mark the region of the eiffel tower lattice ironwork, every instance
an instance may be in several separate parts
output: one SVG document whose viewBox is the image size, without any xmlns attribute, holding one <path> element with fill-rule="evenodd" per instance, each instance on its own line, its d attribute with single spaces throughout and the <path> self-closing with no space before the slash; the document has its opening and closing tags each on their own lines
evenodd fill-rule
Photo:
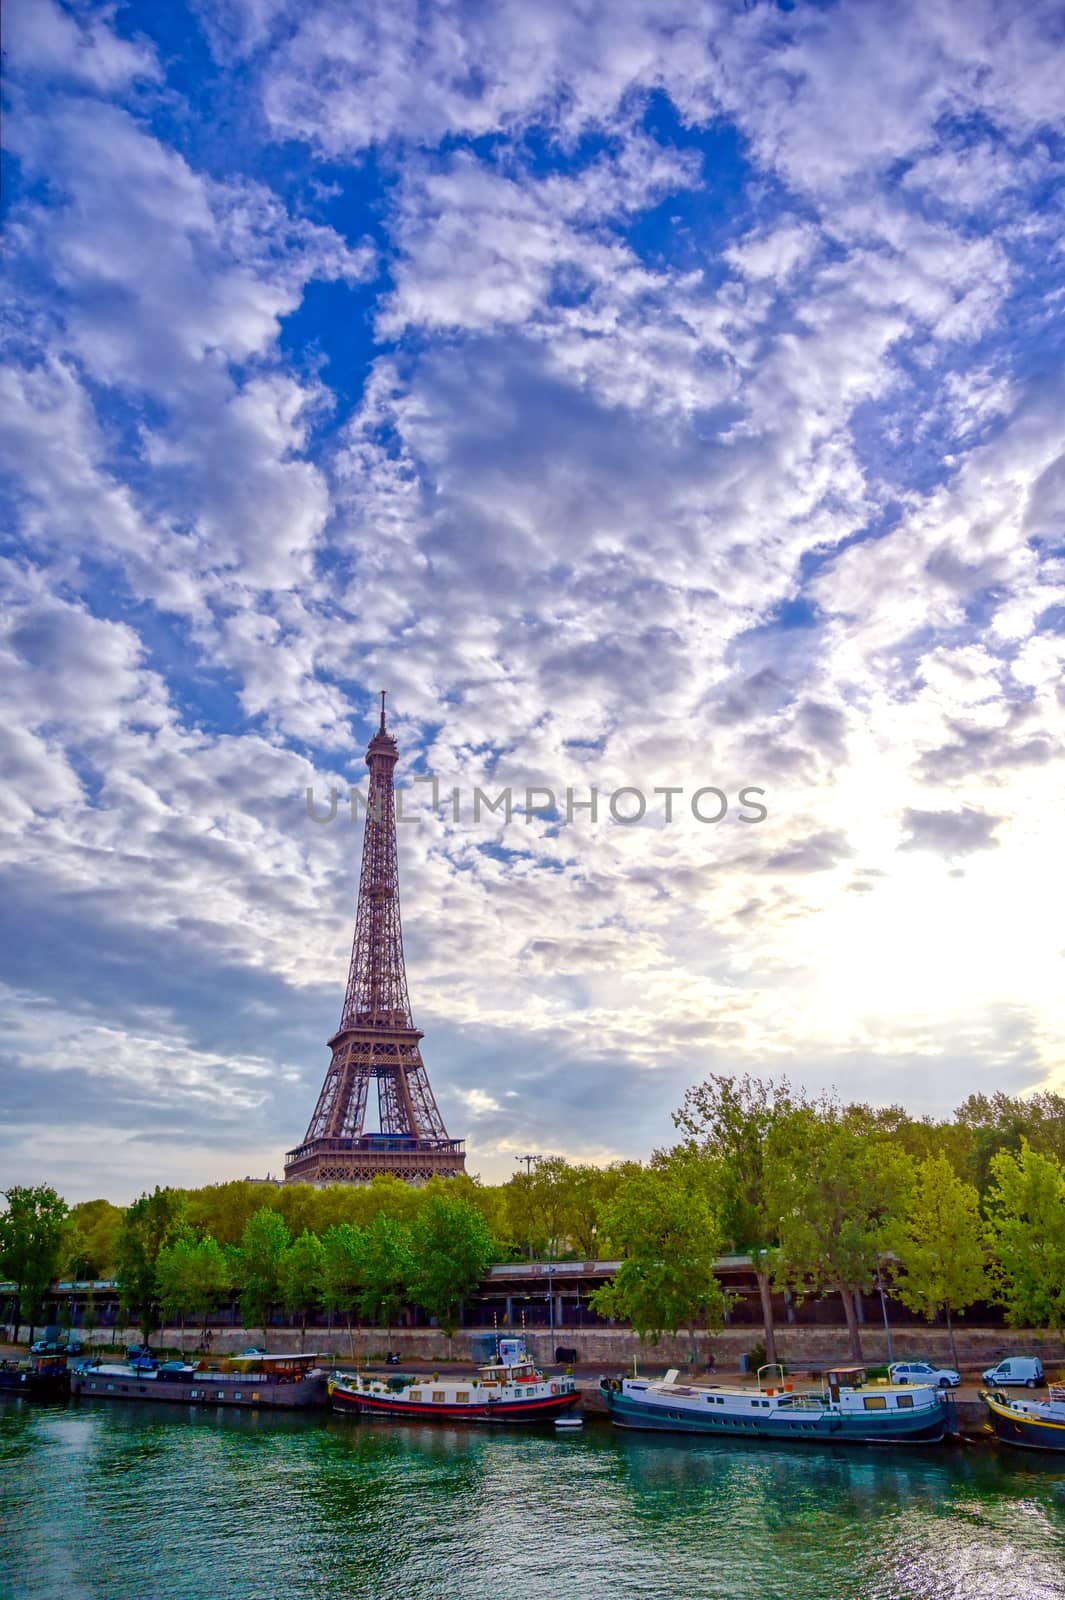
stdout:
<svg viewBox="0 0 1065 1600">
<path fill-rule="evenodd" d="M 435 1176 L 453 1176 L 465 1170 L 464 1140 L 449 1139 L 420 1053 L 421 1032 L 414 1027 L 405 975 L 399 895 L 394 781 L 398 753 L 395 739 L 386 729 L 383 691 L 379 726 L 365 755 L 370 774 L 354 944 L 340 1027 L 329 1043 L 333 1055 L 303 1143 L 285 1156 L 285 1182 L 366 1182 L 383 1172 L 417 1183 Z M 380 1133 L 363 1132 L 371 1080 L 377 1078 Z"/>
</svg>

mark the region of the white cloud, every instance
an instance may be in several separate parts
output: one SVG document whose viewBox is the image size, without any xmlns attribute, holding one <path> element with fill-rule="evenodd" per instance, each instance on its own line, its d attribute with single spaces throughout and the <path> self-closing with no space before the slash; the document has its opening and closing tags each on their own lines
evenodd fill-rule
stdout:
<svg viewBox="0 0 1065 1600">
<path fill-rule="evenodd" d="M 21 554 L 5 568 L 5 914 L 17 928 L 19 1126 L 34 1127 L 31 1081 L 63 1012 L 75 1009 L 85 1124 L 110 1127 L 93 1093 L 170 1076 L 181 1137 L 214 1138 L 202 1111 L 213 1084 L 233 1115 L 224 1136 L 251 1159 L 298 1137 L 319 1083 L 351 939 L 358 833 L 308 821 L 302 797 L 357 780 L 371 688 L 388 686 L 407 776 L 418 761 L 464 792 L 464 812 L 400 830 L 412 996 L 435 1086 L 454 1134 L 473 1124 L 472 1163 L 501 1173 L 518 1147 L 637 1154 L 669 1136 L 668 1109 L 704 1070 L 744 1066 L 945 1111 L 985 1071 L 1017 1088 L 1050 1077 L 1061 1049 L 1060 950 L 1046 891 L 1062 731 L 1060 608 L 1060 383 L 1013 356 L 1045 350 L 1039 255 L 1051 224 L 1033 205 L 1053 171 L 1047 6 L 1006 18 L 993 6 L 770 8 L 295 6 L 237 0 L 201 13 L 219 63 L 235 60 L 276 137 L 303 139 L 315 209 L 273 193 L 246 157 L 262 133 L 251 106 L 240 160 L 194 139 L 180 152 L 151 123 L 152 50 L 120 41 L 103 13 L 21 9 L 12 272 L 21 304 L 4 381 Z M 470 792 L 506 784 L 722 787 L 734 801 L 725 823 L 618 824 L 471 821 Z M 279 335 L 315 280 L 367 285 L 375 265 L 362 394 L 347 342 L 287 354 Z M 374 249 L 310 216 L 358 216 L 354 163 L 370 145 L 386 181 L 366 212 Z M 735 820 L 741 785 L 766 787 L 769 819 L 753 828 Z M 737 141 L 734 209 L 714 167 L 726 123 Z M 653 96 L 672 101 L 677 145 L 651 134 Z M 29 69 L 56 76 L 50 100 L 35 99 Z"/>
</svg>

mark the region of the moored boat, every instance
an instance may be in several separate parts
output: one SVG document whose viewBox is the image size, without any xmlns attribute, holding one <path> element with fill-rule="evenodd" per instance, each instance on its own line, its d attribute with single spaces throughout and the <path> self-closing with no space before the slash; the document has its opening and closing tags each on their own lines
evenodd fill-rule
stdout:
<svg viewBox="0 0 1065 1600">
<path fill-rule="evenodd" d="M 998 1440 L 1004 1443 L 1031 1449 L 1065 1453 L 1065 1385 L 1051 1385 L 1046 1399 L 1015 1398 L 998 1391 L 981 1391 L 981 1398 L 988 1407 L 991 1425 Z"/>
<path fill-rule="evenodd" d="M 869 1384 L 863 1368 L 840 1368 L 826 1374 L 822 1391 L 797 1392 L 778 1366 L 759 1369 L 757 1389 L 736 1385 L 681 1382 L 675 1368 L 660 1380 L 637 1378 L 600 1379 L 600 1390 L 612 1420 L 618 1427 L 717 1436 L 833 1443 L 924 1444 L 940 1442 L 954 1421 L 951 1401 L 934 1386 Z"/>
<path fill-rule="evenodd" d="M 157 1363 L 143 1358 L 125 1362 L 82 1364 L 71 1371 L 71 1393 L 77 1398 L 127 1401 L 146 1400 L 177 1402 L 197 1406 L 218 1405 L 248 1408 L 311 1409 L 327 1405 L 327 1373 L 332 1357 L 320 1353 L 243 1356 L 192 1365 L 180 1362 Z"/>
<path fill-rule="evenodd" d="M 14 1361 L 7 1359 L 0 1361 L 0 1395 L 43 1400 L 64 1399 L 69 1392 L 70 1384 L 67 1355 L 52 1353 L 45 1355 L 31 1355 L 26 1359 Z"/>
<path fill-rule="evenodd" d="M 478 1368 L 477 1377 L 419 1377 L 396 1374 L 385 1378 L 368 1373 L 336 1374 L 328 1386 L 332 1404 L 337 1412 L 423 1421 L 474 1422 L 498 1423 L 551 1421 L 577 1403 L 579 1393 L 572 1377 L 547 1378 L 526 1355 L 523 1339 L 500 1339 L 497 1359 Z"/>
</svg>

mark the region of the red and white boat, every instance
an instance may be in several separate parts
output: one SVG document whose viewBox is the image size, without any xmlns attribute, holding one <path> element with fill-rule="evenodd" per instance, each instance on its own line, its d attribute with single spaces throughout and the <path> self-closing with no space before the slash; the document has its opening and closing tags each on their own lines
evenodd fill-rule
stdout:
<svg viewBox="0 0 1065 1600">
<path fill-rule="evenodd" d="M 527 1356 L 522 1339 L 500 1339 L 497 1360 L 478 1368 L 477 1377 L 438 1377 L 383 1376 L 364 1373 L 334 1375 L 328 1386 L 334 1411 L 423 1421 L 516 1422 L 550 1421 L 575 1405 L 580 1397 L 572 1376 L 546 1377 Z"/>
</svg>

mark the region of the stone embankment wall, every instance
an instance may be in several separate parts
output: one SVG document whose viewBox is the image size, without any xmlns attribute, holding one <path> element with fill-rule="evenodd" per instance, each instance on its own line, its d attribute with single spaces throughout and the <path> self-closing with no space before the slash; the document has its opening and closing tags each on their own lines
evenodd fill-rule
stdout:
<svg viewBox="0 0 1065 1600">
<path fill-rule="evenodd" d="M 528 1330 L 526 1337 L 532 1355 L 542 1364 L 551 1364 L 556 1346 L 576 1349 L 579 1364 L 612 1370 L 630 1366 L 634 1356 L 647 1367 L 684 1366 L 692 1346 L 688 1336 L 664 1336 L 657 1345 L 642 1344 L 630 1329 L 597 1327 L 585 1329 L 567 1327 L 551 1336 L 547 1330 Z M 961 1368 L 984 1368 L 1008 1354 L 1039 1355 L 1049 1370 L 1065 1369 L 1065 1344 L 1059 1336 L 1030 1330 L 965 1328 L 955 1333 Z M 461 1329 L 450 1342 L 436 1329 L 400 1330 L 364 1329 L 357 1339 L 363 1360 L 392 1349 L 406 1361 L 471 1361 L 471 1334 L 493 1330 Z M 792 1326 L 777 1329 L 778 1358 L 797 1370 L 847 1362 L 849 1358 L 847 1328 Z M 950 1340 L 943 1328 L 906 1327 L 892 1330 L 893 1359 L 918 1358 L 951 1365 Z M 761 1328 L 727 1329 L 697 1340 L 697 1359 L 702 1365 L 710 1348 L 718 1371 L 738 1370 L 741 1358 L 762 1339 Z M 262 1342 L 263 1329 L 212 1329 L 210 1354 L 227 1355 Z M 351 1356 L 347 1328 L 339 1325 L 330 1332 L 317 1328 L 307 1330 L 306 1350 L 332 1351 L 342 1358 Z M 861 1331 L 864 1358 L 871 1366 L 888 1360 L 884 1329 L 867 1324 Z M 280 1354 L 300 1350 L 299 1330 L 276 1328 L 269 1331 L 269 1349 Z M 152 1336 L 155 1347 L 180 1347 L 180 1330 L 170 1327 Z M 116 1347 L 139 1339 L 138 1329 L 115 1329 Z M 199 1330 L 187 1327 L 183 1346 L 190 1351 L 197 1347 Z M 30 1330 L 22 1328 L 19 1337 L 25 1341 Z M 499 1329 L 502 1335 L 519 1329 Z"/>
</svg>

